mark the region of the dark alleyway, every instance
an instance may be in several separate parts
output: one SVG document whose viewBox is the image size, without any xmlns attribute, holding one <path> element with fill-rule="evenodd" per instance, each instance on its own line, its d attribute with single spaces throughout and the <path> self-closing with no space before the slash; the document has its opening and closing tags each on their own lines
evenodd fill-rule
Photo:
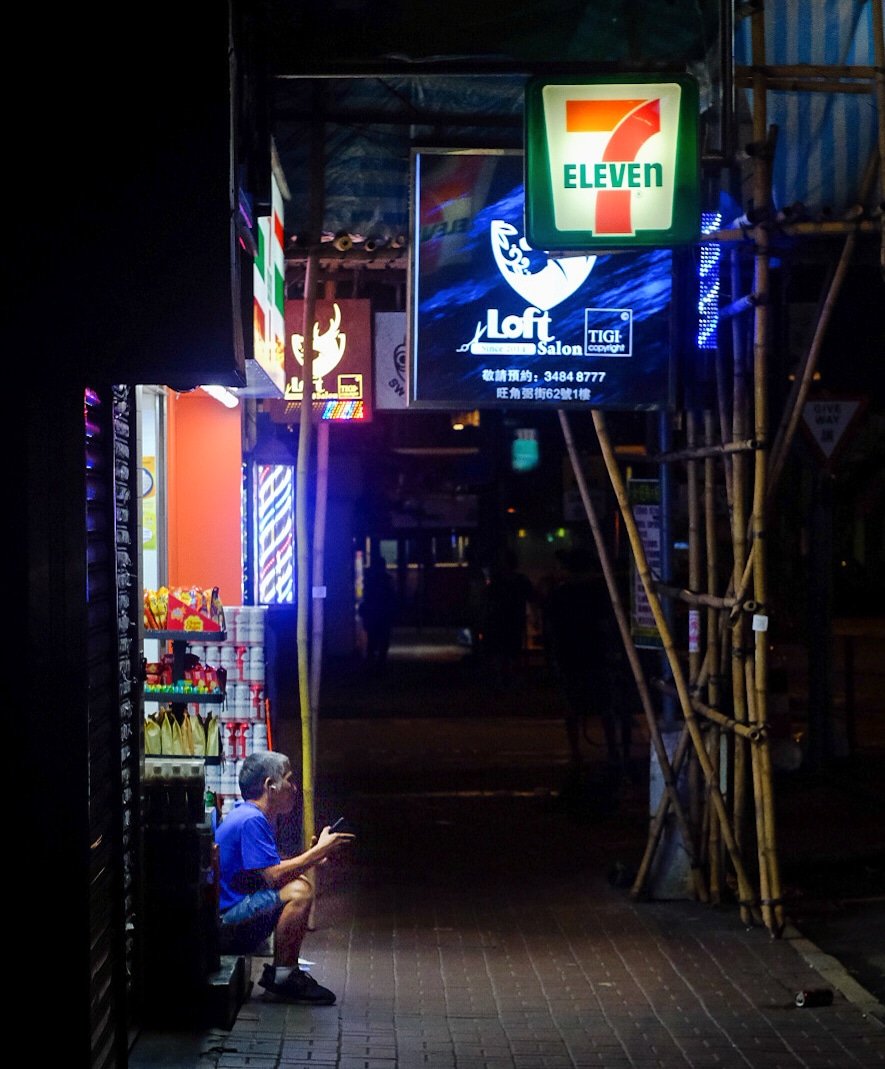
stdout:
<svg viewBox="0 0 885 1069">
<path fill-rule="evenodd" d="M 567 761 L 558 694 L 537 662 L 504 693 L 492 689 L 457 647 L 415 634 L 395 649 L 386 677 L 368 677 L 359 669 L 329 674 L 322 697 L 318 742 L 317 820 L 345 815 L 359 835 L 353 855 L 324 869 L 314 925 L 303 950 L 319 980 L 339 993 L 334 1009 L 279 1006 L 254 995 L 241 1007 L 233 1030 L 172 1037 L 146 1035 L 134 1048 L 130 1066 L 337 1066 L 341 1069 L 410 1069 L 414 1066 L 503 1069 L 573 1066 L 699 1067 L 878 1066 L 885 1064 L 885 1018 L 873 944 L 883 930 L 883 905 L 871 889 L 881 837 L 882 749 L 870 745 L 856 764 L 851 792 L 835 779 L 790 778 L 779 790 L 779 832 L 787 889 L 816 925 L 828 911 L 846 920 L 844 880 L 826 890 L 823 877 L 854 875 L 856 922 L 842 949 L 868 948 L 849 964 L 792 926 L 776 941 L 762 927 L 745 929 L 733 904 L 716 907 L 689 901 L 634 903 L 623 883 L 644 847 L 648 808 L 648 757 L 644 730 L 636 723 L 635 776 L 609 796 L 600 765 L 594 765 L 583 792 L 568 805 L 560 795 Z M 801 1011 L 793 1003 L 796 990 L 824 986 L 834 991 L 833 1006 Z M 284 728 L 275 745 L 291 750 Z"/>
</svg>

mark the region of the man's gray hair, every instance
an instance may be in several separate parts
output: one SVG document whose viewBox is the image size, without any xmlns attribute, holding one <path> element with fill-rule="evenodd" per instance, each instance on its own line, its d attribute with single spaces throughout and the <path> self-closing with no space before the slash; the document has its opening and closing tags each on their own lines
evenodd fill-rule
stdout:
<svg viewBox="0 0 885 1069">
<path fill-rule="evenodd" d="M 273 751 L 259 751 L 248 755 L 241 763 L 238 778 L 240 792 L 244 800 L 258 799 L 264 791 L 265 781 L 269 778 L 275 783 L 279 783 L 290 770 L 290 761 L 286 755 Z"/>
</svg>

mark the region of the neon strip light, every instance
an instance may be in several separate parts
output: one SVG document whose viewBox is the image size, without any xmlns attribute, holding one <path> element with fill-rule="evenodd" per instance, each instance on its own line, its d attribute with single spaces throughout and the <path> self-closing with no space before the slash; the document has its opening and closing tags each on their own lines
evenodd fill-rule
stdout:
<svg viewBox="0 0 885 1069">
<path fill-rule="evenodd" d="M 331 400 L 326 402 L 322 407 L 320 415 L 322 420 L 348 421 L 361 420 L 365 419 L 365 409 L 363 400 L 351 401 Z"/>
<path fill-rule="evenodd" d="M 263 604 L 292 604 L 295 598 L 294 478 L 292 465 L 272 465 L 256 464 L 255 469 L 255 524 L 257 535 L 257 575 L 258 603 Z"/>
<path fill-rule="evenodd" d="M 699 286 L 697 347 L 701 350 L 717 349 L 718 337 L 721 246 L 717 243 L 703 243 L 700 247 L 700 257 L 698 269 Z M 708 212 L 701 215 L 701 231 L 703 235 L 710 234 L 720 228 L 722 218 L 721 213 Z"/>
</svg>

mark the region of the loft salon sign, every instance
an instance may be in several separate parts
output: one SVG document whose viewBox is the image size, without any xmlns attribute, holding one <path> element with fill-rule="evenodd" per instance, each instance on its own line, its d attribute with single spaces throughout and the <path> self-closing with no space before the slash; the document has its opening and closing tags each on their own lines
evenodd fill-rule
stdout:
<svg viewBox="0 0 885 1069">
<path fill-rule="evenodd" d="M 629 74 L 601 77 L 593 81 L 532 79 L 527 85 L 525 107 L 526 124 L 525 221 L 527 239 L 534 248 L 553 250 L 679 245 L 698 241 L 700 216 L 699 108 L 697 83 L 690 75 L 673 75 L 662 81 L 660 75 Z"/>
</svg>

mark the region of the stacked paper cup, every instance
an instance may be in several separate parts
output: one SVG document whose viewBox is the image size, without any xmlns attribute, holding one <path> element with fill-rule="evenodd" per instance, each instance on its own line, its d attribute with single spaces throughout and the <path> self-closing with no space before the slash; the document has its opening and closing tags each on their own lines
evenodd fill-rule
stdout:
<svg viewBox="0 0 885 1069">
<path fill-rule="evenodd" d="M 263 722 L 255 721 L 252 725 L 251 739 L 252 751 L 255 752 L 265 751 L 267 748 L 267 731 L 266 726 Z"/>
</svg>

